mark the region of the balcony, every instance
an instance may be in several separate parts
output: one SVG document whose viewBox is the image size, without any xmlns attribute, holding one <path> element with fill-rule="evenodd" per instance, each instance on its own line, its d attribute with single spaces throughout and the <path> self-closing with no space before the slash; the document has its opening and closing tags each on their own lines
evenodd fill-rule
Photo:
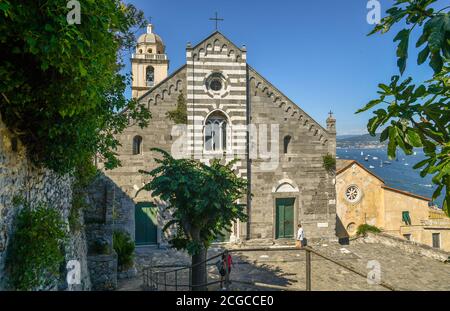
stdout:
<svg viewBox="0 0 450 311">
<path fill-rule="evenodd" d="M 142 59 L 149 60 L 162 61 L 166 61 L 167 59 L 167 55 L 165 54 L 132 54 L 132 59 Z"/>
</svg>

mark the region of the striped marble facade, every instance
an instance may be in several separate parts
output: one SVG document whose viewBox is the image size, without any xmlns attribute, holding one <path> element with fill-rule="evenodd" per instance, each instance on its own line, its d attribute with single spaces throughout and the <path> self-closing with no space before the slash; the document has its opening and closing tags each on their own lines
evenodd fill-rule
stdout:
<svg viewBox="0 0 450 311">
<path fill-rule="evenodd" d="M 217 32 L 193 48 L 188 46 L 186 53 L 187 63 L 186 71 L 188 123 L 188 150 L 190 155 L 205 162 L 209 159 L 218 156 L 223 157 L 225 153 L 217 153 L 205 151 L 204 144 L 204 134 L 206 118 L 212 113 L 220 111 L 228 118 L 227 133 L 227 149 L 225 155 L 226 160 L 229 161 L 235 158 L 239 159 L 236 166 L 239 175 L 245 177 L 247 173 L 246 168 L 247 110 L 246 89 L 247 73 L 246 52 L 245 48 L 241 49 L 236 47 L 221 34 Z M 211 73 L 221 73 L 227 81 L 227 87 L 223 94 L 210 94 L 206 88 L 206 82 Z"/>
</svg>

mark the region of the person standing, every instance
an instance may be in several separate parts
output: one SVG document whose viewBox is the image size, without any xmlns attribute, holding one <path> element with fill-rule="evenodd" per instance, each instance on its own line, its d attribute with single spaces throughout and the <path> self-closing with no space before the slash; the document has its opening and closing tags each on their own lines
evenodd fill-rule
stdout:
<svg viewBox="0 0 450 311">
<path fill-rule="evenodd" d="M 305 238 L 304 229 L 303 229 L 301 224 L 298 224 L 297 236 L 296 247 L 301 248 L 305 246 Z"/>
</svg>

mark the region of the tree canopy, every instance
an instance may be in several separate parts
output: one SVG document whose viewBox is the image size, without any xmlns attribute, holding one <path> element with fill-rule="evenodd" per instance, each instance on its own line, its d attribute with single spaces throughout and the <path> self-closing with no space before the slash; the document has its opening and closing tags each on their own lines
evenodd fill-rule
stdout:
<svg viewBox="0 0 450 311">
<path fill-rule="evenodd" d="M 394 39 L 398 44 L 396 53 L 398 66 L 400 74 L 392 77 L 390 83 L 379 83 L 379 97 L 371 101 L 363 108 L 356 112 L 359 113 L 377 108 L 374 112 L 375 116 L 368 121 L 368 132 L 374 136 L 377 130 L 382 129 L 380 140 L 384 141 L 388 140 L 388 154 L 390 158 L 395 158 L 397 148 L 401 148 L 407 155 L 413 154 L 413 148 L 422 148 L 427 159 L 415 164 L 414 169 L 421 169 L 420 176 L 433 175 L 432 181 L 437 187 L 432 199 L 438 198 L 444 190 L 445 196 L 443 208 L 450 216 L 450 101 L 450 79 L 449 75 L 450 63 L 450 6 L 440 9 L 433 8 L 436 0 L 397 0 L 392 7 L 387 10 L 387 14 L 369 35 L 377 33 L 383 34 L 389 32 L 392 26 L 398 23 L 404 25 L 403 29 L 398 32 Z M 415 44 L 415 48 L 420 48 L 416 64 L 421 65 L 428 61 L 428 65 L 433 69 L 433 76 L 428 80 L 417 85 L 413 83 L 413 78 L 401 79 L 407 65 L 411 34 L 414 29 L 421 31 L 421 35 Z"/>
<path fill-rule="evenodd" d="M 50 0 L 20 1 L 3 0 L 0 4 L 0 109 L 1 117 L 8 127 L 27 147 L 28 155 L 36 164 L 45 166 L 62 173 L 70 172 L 76 167 L 91 160 L 96 154 L 104 159 L 106 168 L 113 168 L 119 164 L 114 151 L 119 144 L 114 135 L 122 131 L 128 124 L 128 118 L 132 118 L 142 126 L 147 125 L 150 114 L 146 108 L 138 105 L 135 101 L 125 99 L 124 91 L 131 77 L 120 72 L 123 66 L 121 54 L 134 45 L 134 29 L 145 25 L 144 14 L 131 5 L 126 5 L 118 0 L 88 0 L 80 2 L 81 14 L 81 24 L 68 24 L 67 17 L 69 10 L 66 0 Z M 116 113 L 128 106 L 127 114 Z"/>
<path fill-rule="evenodd" d="M 164 232 L 170 228 L 175 229 L 175 234 L 171 235 L 169 242 L 174 248 L 187 250 L 192 257 L 192 283 L 198 291 L 205 288 L 201 285 L 206 283 L 207 278 L 205 262 L 208 248 L 212 242 L 222 235 L 226 231 L 231 231 L 232 222 L 239 220 L 246 221 L 245 206 L 237 202 L 246 195 L 248 181 L 235 175 L 232 168 L 235 161 L 232 161 L 226 165 L 222 165 L 219 159 L 212 160 L 209 166 L 198 161 L 187 159 L 175 159 L 165 151 L 158 149 L 151 149 L 164 155 L 162 159 L 155 159 L 159 166 L 150 172 L 141 171 L 141 173 L 148 175 L 153 179 L 140 190 L 150 191 L 153 198 L 157 197 L 167 204 L 166 208 L 171 214 L 171 219 L 164 228 Z"/>
</svg>

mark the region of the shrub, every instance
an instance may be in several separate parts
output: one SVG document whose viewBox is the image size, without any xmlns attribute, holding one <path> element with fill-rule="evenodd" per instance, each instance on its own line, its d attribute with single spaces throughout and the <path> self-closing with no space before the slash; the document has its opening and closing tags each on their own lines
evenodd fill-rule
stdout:
<svg viewBox="0 0 450 311">
<path fill-rule="evenodd" d="M 361 224 L 360 226 L 359 224 L 357 231 L 357 235 L 364 235 L 364 237 L 367 233 L 368 232 L 376 233 L 380 233 L 381 231 L 378 227 L 366 224 Z"/>
<path fill-rule="evenodd" d="M 118 265 L 121 270 L 125 270 L 133 265 L 134 254 L 135 246 L 134 242 L 131 239 L 128 233 L 121 231 L 115 231 L 113 234 L 113 247 L 116 252 L 118 256 Z"/>
<path fill-rule="evenodd" d="M 58 211 L 47 206 L 41 203 L 36 208 L 32 209 L 28 203 L 24 202 L 24 207 L 17 215 L 15 226 L 16 230 L 10 243 L 10 247 L 7 258 L 7 267 L 10 274 L 10 281 L 12 286 L 18 290 L 31 290 L 49 287 L 59 278 L 60 272 L 60 266 L 64 260 L 63 246 L 67 236 L 66 229 L 66 225 Z"/>
<path fill-rule="evenodd" d="M 328 154 L 324 156 L 323 157 L 323 166 L 328 173 L 332 173 L 335 171 L 336 167 L 336 159 L 332 155 Z"/>
<path fill-rule="evenodd" d="M 89 251 L 91 254 L 100 255 L 109 255 L 111 252 L 110 245 L 108 241 L 106 239 L 102 238 L 99 238 L 92 242 L 92 243 L 90 246 Z"/>
</svg>

